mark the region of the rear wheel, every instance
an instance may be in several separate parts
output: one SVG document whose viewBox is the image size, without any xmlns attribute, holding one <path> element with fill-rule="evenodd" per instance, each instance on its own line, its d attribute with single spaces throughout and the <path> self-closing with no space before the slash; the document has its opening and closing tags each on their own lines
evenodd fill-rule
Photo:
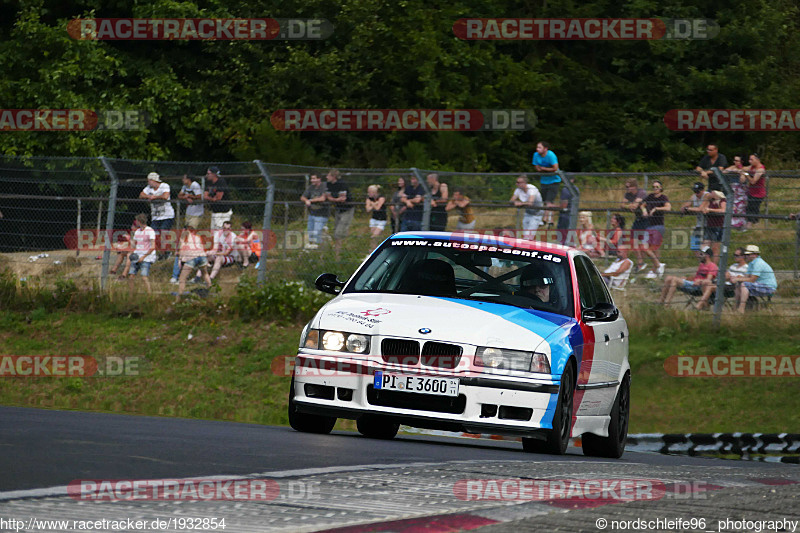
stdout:
<svg viewBox="0 0 800 533">
<path fill-rule="evenodd" d="M 303 413 L 297 411 L 294 399 L 295 393 L 294 378 L 292 378 L 290 388 L 288 413 L 290 426 L 297 431 L 310 433 L 327 434 L 331 432 L 336 422 L 336 418 L 333 417 Z"/>
<path fill-rule="evenodd" d="M 540 440 L 532 438 L 523 438 L 523 451 L 530 453 L 547 453 L 557 455 L 563 455 L 568 447 L 571 431 L 572 421 L 573 399 L 575 387 L 574 370 L 572 364 L 568 362 L 561 378 L 561 384 L 555 412 L 553 418 L 552 429 L 548 434 L 546 440 Z"/>
<path fill-rule="evenodd" d="M 630 409 L 630 375 L 626 373 L 621 384 L 611 412 L 611 418 L 608 437 L 602 437 L 592 434 L 584 434 L 582 438 L 583 455 L 610 458 L 620 458 L 624 451 L 627 439 L 628 425 Z"/>
<path fill-rule="evenodd" d="M 368 415 L 365 415 L 357 420 L 357 428 L 360 433 L 365 436 L 371 438 L 389 440 L 395 437 L 399 429 L 399 423 L 392 422 L 387 418 Z"/>
</svg>

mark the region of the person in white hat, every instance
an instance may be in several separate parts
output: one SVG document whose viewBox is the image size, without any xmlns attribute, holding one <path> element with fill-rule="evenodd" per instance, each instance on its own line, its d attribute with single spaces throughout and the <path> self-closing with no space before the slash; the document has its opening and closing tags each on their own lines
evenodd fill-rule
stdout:
<svg viewBox="0 0 800 533">
<path fill-rule="evenodd" d="M 147 185 L 140 194 L 138 198 L 149 200 L 151 209 L 151 226 L 157 235 L 157 250 L 161 250 L 161 243 L 163 240 L 163 232 L 171 230 L 173 228 L 175 216 L 173 207 L 170 202 L 170 186 L 162 180 L 159 174 L 155 172 L 150 172 L 147 177 Z"/>
<path fill-rule="evenodd" d="M 744 250 L 744 258 L 748 265 L 746 275 L 733 277 L 730 279 L 735 285 L 735 293 L 737 304 L 738 313 L 744 313 L 746 308 L 747 301 L 751 295 L 757 297 L 768 296 L 774 293 L 777 289 L 777 281 L 772 268 L 760 256 L 760 250 L 758 246 L 750 244 L 746 246 Z"/>
</svg>

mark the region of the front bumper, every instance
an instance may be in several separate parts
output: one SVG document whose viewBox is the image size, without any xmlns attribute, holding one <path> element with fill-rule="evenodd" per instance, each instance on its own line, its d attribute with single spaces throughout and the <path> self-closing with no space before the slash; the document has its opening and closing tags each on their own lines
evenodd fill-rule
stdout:
<svg viewBox="0 0 800 533">
<path fill-rule="evenodd" d="M 401 423 L 415 427 L 470 432 L 487 432 L 510 435 L 535 435 L 552 428 L 552 420 L 560 383 L 547 377 L 540 378 L 503 376 L 495 373 L 480 373 L 473 370 L 455 370 L 407 367 L 385 363 L 372 357 L 359 359 L 340 355 L 333 356 L 317 351 L 301 351 L 296 358 L 294 374 L 294 402 L 298 411 L 342 418 L 357 419 L 365 415 L 378 415 L 390 417 Z M 459 378 L 459 396 L 453 397 L 374 389 L 374 375 L 376 371 L 454 378 Z"/>
</svg>

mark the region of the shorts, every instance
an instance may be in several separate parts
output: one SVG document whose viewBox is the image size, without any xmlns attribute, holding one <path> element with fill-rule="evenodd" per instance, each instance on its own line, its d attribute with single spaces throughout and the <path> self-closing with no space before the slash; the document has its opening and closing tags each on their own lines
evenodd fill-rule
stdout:
<svg viewBox="0 0 800 533">
<path fill-rule="evenodd" d="M 765 284 L 757 282 L 744 282 L 743 285 L 748 289 L 749 293 L 753 296 L 760 297 L 772 295 L 776 290 L 769 286 Z"/>
<path fill-rule="evenodd" d="M 657 226 L 651 226 L 647 228 L 648 241 L 650 249 L 655 249 L 660 248 L 663 241 L 664 234 L 666 230 L 664 225 L 659 225 Z"/>
<path fill-rule="evenodd" d="M 235 263 L 235 258 L 231 255 L 223 255 L 219 256 L 216 256 L 214 260 L 216 262 L 217 259 L 221 259 L 221 266 L 224 267 L 229 266 Z"/>
<path fill-rule="evenodd" d="M 168 230 L 172 229 L 174 222 L 175 218 L 167 218 L 169 219 L 152 220 L 150 225 L 153 230 L 157 232 L 164 230 Z"/>
<path fill-rule="evenodd" d="M 386 225 L 387 221 L 385 220 L 380 220 L 372 219 L 372 217 L 369 221 L 369 227 L 372 228 L 378 228 L 382 231 L 383 231 Z"/>
<path fill-rule="evenodd" d="M 199 256 L 188 261 L 184 263 L 184 264 L 189 266 L 194 269 L 200 268 L 208 266 L 208 262 L 206 256 Z"/>
<path fill-rule="evenodd" d="M 132 262 L 129 271 L 129 275 L 136 275 L 137 271 L 143 278 L 149 276 L 149 272 L 153 262 L 140 261 L 142 262 Z"/>
<path fill-rule="evenodd" d="M 460 219 L 457 223 L 457 229 L 460 230 L 470 230 L 474 229 L 476 224 L 476 220 L 472 220 L 474 221 L 467 223 L 461 222 Z"/>
<path fill-rule="evenodd" d="M 221 229 L 224 222 L 231 220 L 232 214 L 232 209 L 226 212 L 211 212 L 211 223 L 210 228 L 213 232 L 213 230 Z"/>
<path fill-rule="evenodd" d="M 638 230 L 647 229 L 648 225 L 647 219 L 643 218 L 638 218 L 640 219 L 635 219 L 631 227 L 631 230 Z"/>
<path fill-rule="evenodd" d="M 682 282 L 681 290 L 688 293 L 695 292 L 699 292 L 700 287 L 692 281 L 684 279 Z"/>
<path fill-rule="evenodd" d="M 718 242 L 722 242 L 723 232 L 723 227 L 705 227 L 705 240 L 709 241 Z"/>
<path fill-rule="evenodd" d="M 201 229 L 202 221 L 202 215 L 196 216 L 186 215 L 184 219 L 184 224 L 193 226 L 197 229 Z"/>
<path fill-rule="evenodd" d="M 333 236 L 334 240 L 341 240 L 347 237 L 349 232 L 349 228 L 352 222 L 354 214 L 354 209 L 352 208 L 345 211 L 334 210 L 334 234 Z"/>
<path fill-rule="evenodd" d="M 544 203 L 553 203 L 558 195 L 562 184 L 560 182 L 549 184 L 540 184 L 540 192 Z"/>
</svg>

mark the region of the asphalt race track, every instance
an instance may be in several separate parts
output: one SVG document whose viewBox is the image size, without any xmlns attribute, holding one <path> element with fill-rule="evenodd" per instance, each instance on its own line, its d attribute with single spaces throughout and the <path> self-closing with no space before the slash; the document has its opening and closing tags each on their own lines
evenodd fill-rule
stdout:
<svg viewBox="0 0 800 533">
<path fill-rule="evenodd" d="M 317 531 L 336 528 L 346 531 L 584 531 L 616 530 L 719 531 L 718 520 L 724 520 L 721 531 L 755 531 L 755 520 L 800 520 L 800 468 L 796 465 L 711 459 L 628 452 L 619 460 L 585 458 L 577 448 L 564 457 L 524 454 L 518 443 L 479 441 L 442 437 L 402 435 L 392 441 L 369 440 L 353 433 L 340 432 L 323 436 L 297 433 L 288 428 L 222 422 L 2 407 L 0 411 L 0 530 L 79 531 L 76 522 L 46 529 L 35 520 L 134 520 L 225 518 L 225 531 Z M 66 486 L 75 480 L 212 479 L 270 480 L 278 489 L 269 501 L 160 501 L 144 500 L 88 501 L 67 495 Z M 612 482 L 611 496 L 549 493 L 547 497 L 515 497 L 510 491 L 490 500 L 487 480 L 543 480 L 551 486 L 580 479 Z M 660 489 L 643 497 L 625 498 L 614 492 L 613 483 L 622 480 L 646 480 Z M 462 489 L 469 480 L 481 480 L 487 497 L 466 496 Z M 614 527 L 612 520 L 657 520 L 645 528 Z M 160 530 L 177 531 L 188 529 L 175 522 Z M 9 525 L 10 518 L 25 521 Z M 116 530 L 116 523 L 101 530 Z"/>
</svg>

